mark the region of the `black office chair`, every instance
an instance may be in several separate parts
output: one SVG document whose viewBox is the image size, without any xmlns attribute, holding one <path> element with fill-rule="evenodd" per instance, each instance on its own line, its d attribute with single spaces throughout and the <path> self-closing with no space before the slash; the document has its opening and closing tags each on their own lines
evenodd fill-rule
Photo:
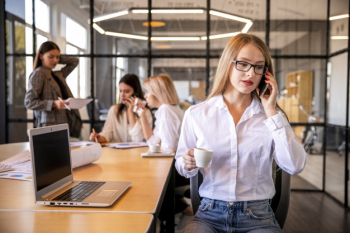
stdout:
<svg viewBox="0 0 350 233">
<path fill-rule="evenodd" d="M 290 174 L 286 173 L 286 172 L 279 168 L 275 162 L 273 162 L 273 177 L 275 185 L 276 192 L 271 202 L 271 207 L 275 213 L 275 217 L 279 224 L 282 230 L 287 216 L 289 206 L 290 194 L 290 183 L 291 178 Z M 192 205 L 193 211 L 195 214 L 200 204 L 201 199 L 198 192 L 199 187 L 203 180 L 203 176 L 199 171 L 196 176 L 190 178 L 190 183 L 191 201 Z"/>
</svg>

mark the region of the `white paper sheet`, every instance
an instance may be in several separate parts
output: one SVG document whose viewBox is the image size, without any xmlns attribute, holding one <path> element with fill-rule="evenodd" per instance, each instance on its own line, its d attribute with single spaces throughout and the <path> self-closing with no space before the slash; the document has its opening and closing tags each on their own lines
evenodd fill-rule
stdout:
<svg viewBox="0 0 350 233">
<path fill-rule="evenodd" d="M 148 147 L 148 144 L 145 142 L 122 142 L 120 143 L 111 143 L 107 145 L 107 147 L 119 149 L 122 148 L 126 148 L 143 147 Z"/>
<path fill-rule="evenodd" d="M 9 179 L 14 179 L 21 180 L 32 181 L 32 172 L 31 155 L 29 150 L 26 150 L 7 159 L 1 162 L 2 163 L 10 164 L 13 169 L 12 171 L 0 172 L 0 178 Z M 74 168 L 88 164 L 97 161 L 101 157 L 102 153 L 102 146 L 98 143 L 92 143 L 92 144 L 75 149 L 71 150 L 71 156 L 72 168 Z"/>
<path fill-rule="evenodd" d="M 92 101 L 91 97 L 90 99 L 83 99 L 73 98 L 69 98 L 65 101 L 69 103 L 68 107 L 71 109 L 79 109 L 83 107 Z"/>
</svg>

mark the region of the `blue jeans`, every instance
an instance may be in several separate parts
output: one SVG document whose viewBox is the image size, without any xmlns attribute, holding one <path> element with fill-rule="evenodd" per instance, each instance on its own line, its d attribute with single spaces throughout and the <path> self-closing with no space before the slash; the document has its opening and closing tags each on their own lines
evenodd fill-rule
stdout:
<svg viewBox="0 0 350 233">
<path fill-rule="evenodd" d="M 281 229 L 276 220 L 268 200 L 249 201 L 239 202 L 229 202 L 207 199 L 209 198 L 203 198 L 194 219 L 188 222 L 184 232 L 189 232 L 194 233 L 198 232 L 203 233 L 223 232 L 228 233 L 235 232 L 239 233 L 248 232 L 252 233 L 275 232 L 282 233 Z"/>
</svg>

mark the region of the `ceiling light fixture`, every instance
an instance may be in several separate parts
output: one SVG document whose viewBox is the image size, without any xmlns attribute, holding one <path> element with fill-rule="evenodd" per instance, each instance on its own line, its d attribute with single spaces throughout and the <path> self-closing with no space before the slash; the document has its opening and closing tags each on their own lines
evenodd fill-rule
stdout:
<svg viewBox="0 0 350 233">
<path fill-rule="evenodd" d="M 252 25 L 253 25 L 253 22 L 251 21 L 249 21 L 242 30 L 241 32 L 243 33 L 247 33 Z"/>
<path fill-rule="evenodd" d="M 211 10 L 208 12 L 212 15 L 213 15 L 221 17 L 230 19 L 238 21 L 247 23 L 250 22 L 251 22 L 251 20 L 241 17 L 236 16 L 234 15 L 221 12 L 212 10 Z"/>
<path fill-rule="evenodd" d="M 246 23 L 243 29 L 239 32 L 230 33 L 214 35 L 209 36 L 209 39 L 214 39 L 230 37 L 234 36 L 240 33 L 247 33 L 253 24 L 252 20 L 238 16 L 214 10 L 210 10 L 209 13 L 216 16 L 233 20 L 241 22 Z M 98 22 L 128 14 L 129 13 L 148 13 L 148 9 L 139 9 L 131 8 L 129 9 L 111 14 L 101 16 L 94 18 L 93 22 Z M 111 36 L 121 37 L 135 39 L 143 40 L 147 40 L 148 36 L 144 36 L 129 34 L 114 32 L 107 32 L 102 29 L 99 25 L 95 24 L 93 26 L 99 33 Z M 206 36 L 201 37 L 151 37 L 151 41 L 194 41 L 207 40 Z M 202 13 L 205 11 L 202 9 L 155 9 L 150 11 L 153 13 L 170 14 L 175 13 Z M 165 23 L 158 21 L 151 21 L 151 27 L 160 27 L 165 25 Z M 148 27 L 148 22 L 144 22 L 143 25 Z"/>
<path fill-rule="evenodd" d="M 349 16 L 349 14 L 342 14 L 344 15 L 339 15 L 330 17 L 329 20 L 331 21 L 344 18 L 348 18 Z"/>
<path fill-rule="evenodd" d="M 200 14 L 204 12 L 204 10 L 200 9 L 154 9 L 156 10 L 151 10 L 151 13 L 154 14 L 170 14 L 183 13 Z M 134 13 L 148 13 L 148 10 L 142 9 L 135 9 L 130 12 Z"/>
<path fill-rule="evenodd" d="M 100 34 L 105 34 L 105 31 L 99 26 L 95 23 L 93 23 L 93 28 L 97 30 Z"/>
<path fill-rule="evenodd" d="M 151 27 L 161 27 L 165 26 L 165 23 L 161 21 L 151 21 L 150 24 Z M 149 25 L 148 21 L 144 22 L 141 24 L 146 27 L 150 26 Z"/>
<path fill-rule="evenodd" d="M 113 18 L 119 17 L 120 16 L 125 15 L 129 13 L 128 10 L 123 10 L 125 11 L 115 12 L 117 13 L 108 14 L 96 17 L 93 20 L 93 22 L 98 22 Z"/>
<path fill-rule="evenodd" d="M 348 36 L 331 36 L 331 39 L 338 40 L 344 40 L 348 39 Z"/>
<path fill-rule="evenodd" d="M 143 40 L 147 40 L 149 38 L 146 36 L 141 36 L 130 34 L 119 33 L 106 31 L 105 34 L 106 35 L 114 36 L 117 37 L 121 37 L 135 39 Z"/>
<path fill-rule="evenodd" d="M 201 39 L 198 37 L 151 37 L 151 41 L 198 41 Z"/>
</svg>

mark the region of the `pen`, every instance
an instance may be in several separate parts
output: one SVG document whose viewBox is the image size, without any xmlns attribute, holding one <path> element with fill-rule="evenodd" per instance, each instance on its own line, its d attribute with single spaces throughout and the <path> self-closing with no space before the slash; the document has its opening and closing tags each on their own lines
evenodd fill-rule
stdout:
<svg viewBox="0 0 350 233">
<path fill-rule="evenodd" d="M 93 127 L 92 130 L 95 137 L 95 142 L 98 143 L 99 143 L 97 137 L 96 138 L 96 133 Z"/>
<path fill-rule="evenodd" d="M 65 103 L 64 105 L 70 112 L 71 110 Z M 63 100 L 59 97 L 57 98 L 61 101 Z"/>
</svg>

